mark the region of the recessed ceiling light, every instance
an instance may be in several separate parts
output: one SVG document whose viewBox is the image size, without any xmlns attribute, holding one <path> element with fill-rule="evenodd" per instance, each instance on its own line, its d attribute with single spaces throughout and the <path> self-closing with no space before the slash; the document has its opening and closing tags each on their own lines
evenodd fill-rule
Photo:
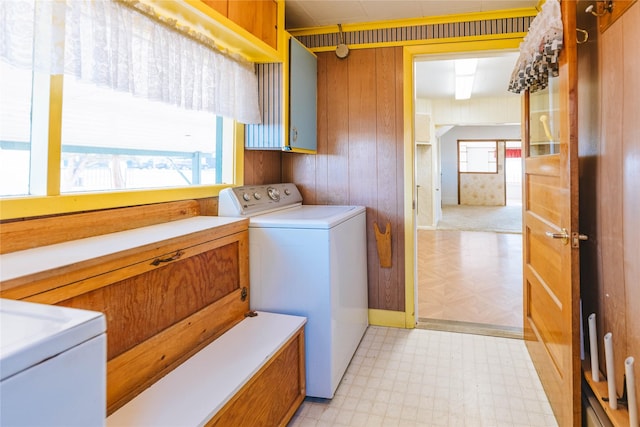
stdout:
<svg viewBox="0 0 640 427">
<path fill-rule="evenodd" d="M 470 58 L 468 59 L 459 59 L 455 60 L 455 73 L 457 76 L 466 75 L 471 75 L 475 74 L 477 66 L 478 58 Z"/>
<path fill-rule="evenodd" d="M 455 83 L 455 99 L 459 100 L 470 99 L 474 80 L 474 75 L 464 75 L 462 76 L 456 76 Z"/>
<path fill-rule="evenodd" d="M 455 81 L 455 99 L 458 100 L 470 99 L 478 60 L 475 58 L 470 58 L 468 59 L 456 59 L 454 63 L 455 65 L 455 72 L 456 76 Z"/>
</svg>

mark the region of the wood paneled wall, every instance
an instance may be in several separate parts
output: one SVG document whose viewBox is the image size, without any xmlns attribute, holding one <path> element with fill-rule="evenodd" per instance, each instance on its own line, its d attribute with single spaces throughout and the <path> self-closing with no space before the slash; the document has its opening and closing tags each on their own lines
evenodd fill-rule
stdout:
<svg viewBox="0 0 640 427">
<path fill-rule="evenodd" d="M 640 391 L 640 378 L 638 366 L 640 359 L 640 133 L 640 76 L 638 72 L 640 65 L 640 2 L 637 2 L 596 40 L 597 29 L 589 27 L 591 50 L 581 46 L 579 54 L 581 64 L 579 93 L 580 111 L 579 123 L 580 159 L 580 199 L 581 232 L 589 235 L 589 239 L 581 248 L 581 276 L 584 317 L 593 312 L 597 313 L 601 372 L 605 373 L 602 336 L 610 331 L 613 335 L 616 371 L 617 392 L 621 396 L 623 388 L 624 360 L 628 355 L 636 358 L 636 389 Z"/>
<path fill-rule="evenodd" d="M 262 185 L 282 182 L 281 173 L 281 151 L 246 150 L 245 148 L 244 153 L 244 185 Z"/>
<path fill-rule="evenodd" d="M 403 177 L 403 52 L 401 47 L 353 50 L 347 59 L 339 60 L 333 52 L 318 53 L 318 149 L 316 155 L 282 153 L 282 180 L 295 182 L 299 186 L 306 204 L 362 205 L 367 207 L 367 229 L 369 292 L 369 308 L 404 312 L 405 304 Z M 390 222 L 392 241 L 392 268 L 382 268 L 378 258 L 373 222 L 377 222 L 383 232 L 386 224 Z"/>
</svg>

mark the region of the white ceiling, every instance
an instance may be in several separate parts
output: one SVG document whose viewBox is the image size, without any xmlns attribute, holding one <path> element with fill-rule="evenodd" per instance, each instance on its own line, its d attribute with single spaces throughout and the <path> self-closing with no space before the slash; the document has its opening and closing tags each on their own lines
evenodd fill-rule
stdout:
<svg viewBox="0 0 640 427">
<path fill-rule="evenodd" d="M 495 52 L 480 56 L 476 55 L 472 57 L 478 57 L 478 64 L 472 91 L 472 97 L 519 96 L 507 91 L 510 76 L 518 56 L 517 52 Z M 453 98 L 455 74 L 454 69 L 454 58 L 471 57 L 470 55 L 457 55 L 433 59 L 416 60 L 415 66 L 416 98 Z"/>
<path fill-rule="evenodd" d="M 285 0 L 286 29 L 291 29 L 355 23 L 371 22 L 447 15 L 533 7 L 537 6 L 538 0 L 340 0 Z"/>
<path fill-rule="evenodd" d="M 521 8 L 532 8 L 538 4 L 538 0 L 345 0 L 341 1 L 331 0 L 285 0 L 286 27 L 289 29 L 369 22 L 480 12 Z M 454 87 L 453 58 L 470 57 L 462 54 L 454 56 L 435 58 L 426 58 L 416 63 L 416 95 L 421 98 L 438 98 L 453 97 Z M 518 53 L 494 53 L 480 58 L 473 90 L 472 97 L 510 96 L 506 89 Z"/>
</svg>

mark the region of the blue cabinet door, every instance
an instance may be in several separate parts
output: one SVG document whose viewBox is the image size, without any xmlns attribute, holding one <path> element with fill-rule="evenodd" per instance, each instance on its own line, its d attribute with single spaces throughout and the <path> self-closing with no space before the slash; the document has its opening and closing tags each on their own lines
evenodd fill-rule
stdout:
<svg viewBox="0 0 640 427">
<path fill-rule="evenodd" d="M 289 149 L 293 151 L 299 150 L 316 152 L 317 148 L 317 57 L 309 51 L 298 41 L 294 37 L 290 37 L 290 59 L 289 64 L 290 68 L 289 125 Z"/>
</svg>

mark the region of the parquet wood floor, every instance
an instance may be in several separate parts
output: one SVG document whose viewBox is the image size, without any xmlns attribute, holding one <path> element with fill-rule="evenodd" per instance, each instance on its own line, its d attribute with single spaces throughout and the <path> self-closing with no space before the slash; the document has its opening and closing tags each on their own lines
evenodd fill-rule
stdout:
<svg viewBox="0 0 640 427">
<path fill-rule="evenodd" d="M 515 328 L 522 328 L 522 236 L 518 234 L 466 231 L 442 230 L 418 230 L 418 318 L 424 318 L 468 322 Z"/>
</svg>

